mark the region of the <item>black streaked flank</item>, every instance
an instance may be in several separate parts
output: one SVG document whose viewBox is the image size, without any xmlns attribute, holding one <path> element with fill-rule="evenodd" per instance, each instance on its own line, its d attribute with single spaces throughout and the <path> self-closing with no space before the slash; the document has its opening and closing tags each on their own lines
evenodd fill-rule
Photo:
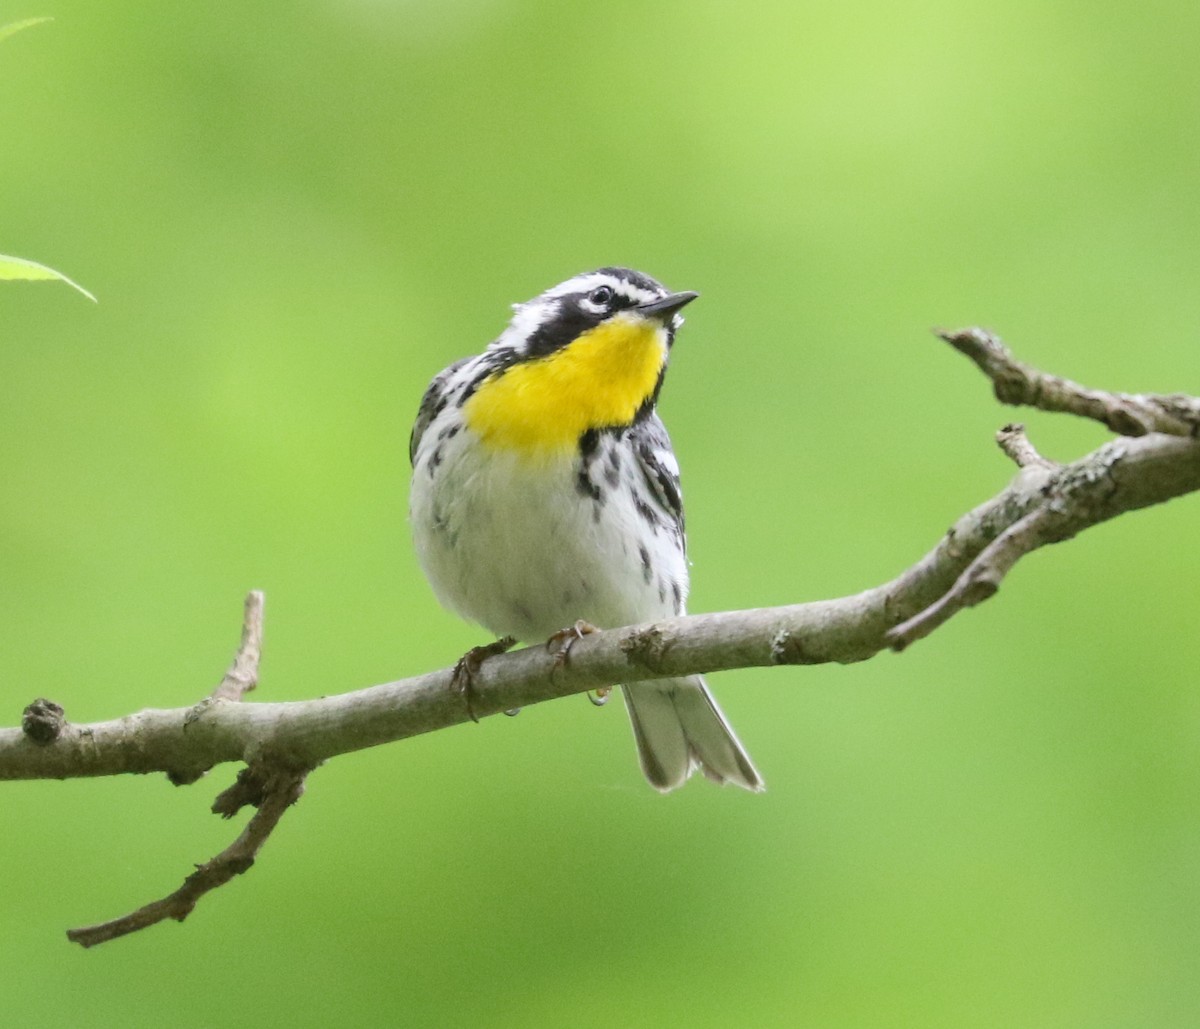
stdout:
<svg viewBox="0 0 1200 1029">
<path fill-rule="evenodd" d="M 590 473 L 592 464 L 598 456 L 601 437 L 601 430 L 592 427 L 581 434 L 578 445 L 579 463 L 576 479 L 576 486 L 579 492 L 597 502 L 596 514 L 603 502 L 604 496 L 598 485 L 592 481 Z"/>
<path fill-rule="evenodd" d="M 592 499 L 598 506 L 602 505 L 604 501 L 604 495 L 598 486 L 592 482 L 586 466 L 582 466 L 579 470 L 576 480 L 576 487 L 581 494 Z"/>
<path fill-rule="evenodd" d="M 619 444 L 623 437 L 623 433 L 616 433 L 610 440 L 605 462 L 604 477 L 607 484 L 614 489 L 618 486 L 620 481 L 621 463 Z"/>
<path fill-rule="evenodd" d="M 410 437 L 410 461 L 415 461 L 417 447 L 425 431 L 446 408 L 451 394 L 450 385 L 455 373 L 471 358 L 465 358 L 450 365 L 435 377 L 423 395 Z"/>
<path fill-rule="evenodd" d="M 635 492 L 632 498 L 635 510 L 640 517 L 657 533 L 660 526 L 660 519 L 652 507 L 639 495 Z"/>
<path fill-rule="evenodd" d="M 641 424 L 646 429 L 639 434 L 635 451 L 638 465 L 652 496 L 670 516 L 682 538 L 684 531 L 684 517 L 682 499 L 677 475 L 662 463 L 658 453 L 670 453 L 670 442 L 662 423 L 656 417 Z"/>
<path fill-rule="evenodd" d="M 486 380 L 494 374 L 495 368 L 484 364 L 471 379 L 463 386 L 456 400 L 456 406 L 461 409 L 469 399 Z"/>
</svg>

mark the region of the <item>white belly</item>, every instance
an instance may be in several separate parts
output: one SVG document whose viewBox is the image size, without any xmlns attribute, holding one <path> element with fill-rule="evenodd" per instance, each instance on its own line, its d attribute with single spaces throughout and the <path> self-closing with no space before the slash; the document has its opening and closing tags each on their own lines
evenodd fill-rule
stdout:
<svg viewBox="0 0 1200 1029">
<path fill-rule="evenodd" d="M 416 465 L 410 499 L 412 530 L 419 560 L 441 602 L 464 617 L 480 623 L 494 633 L 531 641 L 545 638 L 580 619 L 602 627 L 613 627 L 675 614 L 683 608 L 688 570 L 678 535 L 661 527 L 654 531 L 634 507 L 628 483 L 604 484 L 601 504 L 576 488 L 577 460 L 572 454 L 554 459 L 550 465 L 533 465 L 506 451 L 485 452 L 468 429 L 439 445 L 441 461 L 430 476 L 427 458 Z"/>
</svg>

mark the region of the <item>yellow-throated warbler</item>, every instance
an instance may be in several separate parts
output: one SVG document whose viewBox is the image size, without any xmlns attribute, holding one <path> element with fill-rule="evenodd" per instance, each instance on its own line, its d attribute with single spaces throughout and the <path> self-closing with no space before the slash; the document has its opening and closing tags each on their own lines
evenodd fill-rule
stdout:
<svg viewBox="0 0 1200 1029">
<path fill-rule="evenodd" d="M 574 277 L 515 308 L 509 327 L 480 355 L 458 361 L 437 375 L 423 397 L 409 444 L 413 470 L 410 506 L 413 535 L 420 562 L 442 604 L 496 634 L 530 642 L 553 638 L 573 622 L 611 628 L 683 613 L 689 585 L 678 464 L 655 406 L 682 309 L 697 293 L 670 293 L 654 279 L 629 269 L 606 268 Z M 712 780 L 761 791 L 763 782 L 699 676 L 624 685 L 643 773 L 662 792 L 680 786 L 697 767 Z"/>
</svg>

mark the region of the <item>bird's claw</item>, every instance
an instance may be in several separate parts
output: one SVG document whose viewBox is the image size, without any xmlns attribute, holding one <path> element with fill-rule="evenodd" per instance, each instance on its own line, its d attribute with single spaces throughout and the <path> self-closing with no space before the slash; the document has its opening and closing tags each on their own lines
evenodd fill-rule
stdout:
<svg viewBox="0 0 1200 1029">
<path fill-rule="evenodd" d="M 455 666 L 452 674 L 451 688 L 462 694 L 470 720 L 478 723 L 479 719 L 474 710 L 473 700 L 474 679 L 485 659 L 505 652 L 513 647 L 517 642 L 514 637 L 507 636 L 488 644 L 474 647 L 461 657 Z"/>
<path fill-rule="evenodd" d="M 585 636 L 600 631 L 597 627 L 583 620 L 577 620 L 573 625 L 559 630 L 551 635 L 547 641 L 546 648 L 554 653 L 556 669 L 564 666 L 567 662 L 569 653 L 573 645 Z"/>
<path fill-rule="evenodd" d="M 597 627 L 583 620 L 578 620 L 571 626 L 555 632 L 547 641 L 547 649 L 554 652 L 554 670 L 561 668 L 567 663 L 570 651 L 574 644 L 585 636 L 600 631 Z M 603 687 L 593 691 L 587 691 L 588 700 L 595 706 L 601 707 L 607 704 L 613 687 Z"/>
<path fill-rule="evenodd" d="M 608 703 L 614 687 L 608 687 L 601 687 L 593 691 L 586 691 L 586 695 L 590 703 L 597 707 L 603 707 Z"/>
</svg>

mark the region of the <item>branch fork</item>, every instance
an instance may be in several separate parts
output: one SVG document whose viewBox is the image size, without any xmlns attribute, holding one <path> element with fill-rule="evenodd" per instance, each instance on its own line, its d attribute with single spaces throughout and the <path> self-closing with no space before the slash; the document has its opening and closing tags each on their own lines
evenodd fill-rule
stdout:
<svg viewBox="0 0 1200 1029">
<path fill-rule="evenodd" d="M 1044 474 L 1043 502 L 1004 530 L 975 557 L 948 591 L 925 609 L 888 631 L 888 645 L 897 652 L 929 634 L 958 611 L 986 600 L 997 592 L 1003 579 L 1020 558 L 1043 545 L 1068 539 L 1092 522 L 1088 519 L 1099 512 L 1084 510 L 1090 506 L 1101 508 L 1094 498 L 1073 496 L 1103 480 L 1127 452 L 1113 443 L 1095 453 L 1086 466 L 1062 466 L 1042 456 L 1028 439 L 1023 424 L 1009 423 L 996 434 L 999 447 L 1022 470 L 1035 470 Z M 954 331 L 938 330 L 937 335 L 973 361 L 992 380 L 995 396 L 1003 403 L 1028 406 L 1093 419 L 1126 436 L 1141 437 L 1154 433 L 1194 439 L 1200 434 L 1200 399 L 1178 394 L 1169 395 L 1113 393 L 1089 389 L 1066 379 L 1049 375 L 1017 360 L 996 336 L 977 327 Z"/>
<path fill-rule="evenodd" d="M 192 912 L 201 897 L 248 870 L 287 809 L 301 797 L 309 767 L 289 767 L 283 760 L 274 762 L 261 757 L 240 771 L 234 784 L 218 795 L 211 809 L 228 820 L 248 805 L 257 809 L 243 830 L 229 846 L 190 873 L 178 889 L 121 917 L 90 926 L 67 930 L 67 939 L 87 948 L 127 935 L 171 918 L 181 922 Z M 218 687 L 193 710 L 193 722 L 213 703 L 238 702 L 257 685 L 262 651 L 264 595 L 261 591 L 251 591 L 245 601 L 241 643 L 231 665 Z M 198 780 L 204 772 L 187 777 L 168 771 L 173 784 L 184 785 Z"/>
</svg>

